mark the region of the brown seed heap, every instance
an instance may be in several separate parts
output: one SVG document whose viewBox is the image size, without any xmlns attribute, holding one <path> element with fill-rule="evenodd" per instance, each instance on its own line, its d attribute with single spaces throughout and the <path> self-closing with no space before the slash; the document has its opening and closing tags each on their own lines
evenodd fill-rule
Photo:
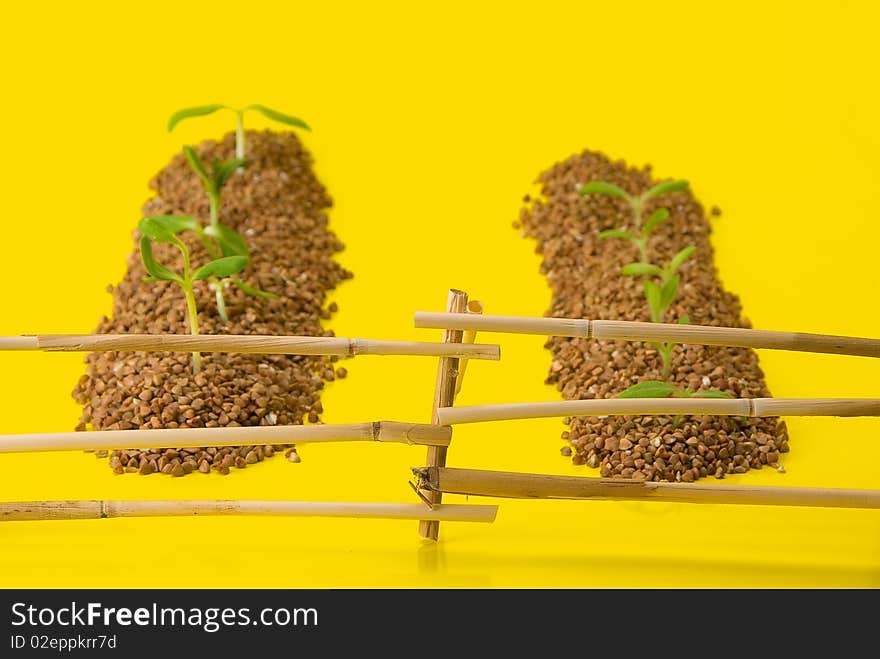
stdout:
<svg viewBox="0 0 880 659">
<path fill-rule="evenodd" d="M 650 167 L 638 170 L 594 152 L 585 151 L 545 171 L 540 177 L 545 201 L 537 201 L 520 213 L 525 235 L 538 240 L 536 251 L 544 256 L 541 268 L 554 290 L 549 316 L 558 317 L 650 321 L 649 312 L 638 279 L 621 275 L 622 265 L 639 259 L 637 251 L 629 242 L 597 239 L 601 230 L 631 226 L 632 214 L 624 200 L 601 195 L 580 196 L 578 188 L 596 179 L 613 183 L 633 194 L 639 194 L 657 182 L 650 177 Z M 769 465 L 779 469 L 779 454 L 789 450 L 785 424 L 770 418 L 695 417 L 621 416 L 617 417 L 576 417 L 564 420 L 571 428 L 561 436 L 569 442 L 560 451 L 574 462 L 600 468 L 602 477 L 689 482 L 712 474 L 717 478 Z M 737 296 L 723 289 L 716 275 L 709 238 L 710 228 L 701 205 L 687 192 L 661 196 L 646 205 L 644 217 L 660 206 L 670 209 L 671 220 L 657 229 L 649 241 L 649 256 L 654 263 L 666 263 L 682 247 L 696 245 L 696 254 L 681 267 L 682 283 L 666 322 L 688 315 L 692 324 L 749 328 Z M 566 399 L 610 398 L 639 381 L 663 379 L 661 358 L 651 346 L 636 342 L 609 342 L 576 338 L 552 337 L 545 345 L 554 353 L 547 384 L 555 384 Z M 737 397 L 769 397 L 755 351 L 747 349 L 688 345 L 676 347 L 670 381 L 681 388 L 723 390 Z"/>
<path fill-rule="evenodd" d="M 195 283 L 201 331 L 206 334 L 286 334 L 331 336 L 320 324 L 337 310 L 334 302 L 324 309 L 327 292 L 352 275 L 332 259 L 344 246 L 327 227 L 326 209 L 333 203 L 311 169 L 311 158 L 294 134 L 265 132 L 248 133 L 248 167 L 230 179 L 223 191 L 221 220 L 239 232 L 249 243 L 253 262 L 241 276 L 248 284 L 279 295 L 275 300 L 252 297 L 229 285 L 225 290 L 229 321 L 224 325 L 218 317 L 213 294 L 204 281 Z M 72 395 L 84 407 L 78 430 L 279 425 L 319 422 L 322 409 L 319 395 L 325 382 L 346 376 L 345 368 L 334 369 L 335 357 L 232 354 L 204 354 L 202 372 L 194 377 L 188 353 L 102 352 L 87 355 L 87 368 Z M 95 333 L 188 333 L 184 299 L 173 282 L 149 283 L 137 247 L 129 256 L 126 277 L 114 290 L 113 319 L 103 318 Z M 241 468 L 273 455 L 281 446 L 224 447 L 220 448 L 113 451 L 109 465 L 118 473 L 137 471 L 142 474 L 162 472 L 178 476 L 194 471 L 228 473 L 232 466 Z M 180 154 L 150 183 L 157 195 L 144 205 L 144 214 L 189 214 L 207 221 L 208 197 Z M 233 157 L 235 135 L 229 134 L 220 142 L 205 142 L 196 149 L 203 161 Z M 179 272 L 182 268 L 180 252 L 166 245 L 156 245 L 156 258 Z M 209 258 L 196 237 L 182 234 L 197 264 Z M 298 462 L 295 450 L 287 457 Z"/>
</svg>

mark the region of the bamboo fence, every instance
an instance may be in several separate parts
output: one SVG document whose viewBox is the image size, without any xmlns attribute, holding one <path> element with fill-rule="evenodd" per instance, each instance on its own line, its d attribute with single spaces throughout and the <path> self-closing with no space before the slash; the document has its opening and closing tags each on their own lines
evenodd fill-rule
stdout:
<svg viewBox="0 0 880 659">
<path fill-rule="evenodd" d="M 231 352 L 318 355 L 419 355 L 439 358 L 430 425 L 384 421 L 348 424 L 205 428 L 0 435 L 0 453 L 33 451 L 96 450 L 136 445 L 140 448 L 227 446 L 360 441 L 393 442 L 428 447 L 426 466 L 413 468 L 417 483 L 411 483 L 423 503 L 325 502 L 218 500 L 144 501 L 41 501 L 0 503 L 0 521 L 121 518 L 126 517 L 232 515 L 311 516 L 418 520 L 421 536 L 437 541 L 440 521 L 492 522 L 498 506 L 442 504 L 442 493 L 507 498 L 574 499 L 658 501 L 695 504 L 731 504 L 773 506 L 809 506 L 880 509 L 880 491 L 817 488 L 653 482 L 460 469 L 445 466 L 454 424 L 557 416 L 662 415 L 793 416 L 880 416 L 880 399 L 823 399 L 625 398 L 453 407 L 469 359 L 500 359 L 500 346 L 474 344 L 477 331 L 507 332 L 619 340 L 686 343 L 880 357 L 880 341 L 873 339 L 745 329 L 557 318 L 533 318 L 484 315 L 482 305 L 459 290 L 449 290 L 446 313 L 416 313 L 416 326 L 443 329 L 442 343 L 381 341 L 330 337 L 206 335 L 51 335 L 0 337 L 0 350 L 95 351 L 107 350 Z"/>
</svg>

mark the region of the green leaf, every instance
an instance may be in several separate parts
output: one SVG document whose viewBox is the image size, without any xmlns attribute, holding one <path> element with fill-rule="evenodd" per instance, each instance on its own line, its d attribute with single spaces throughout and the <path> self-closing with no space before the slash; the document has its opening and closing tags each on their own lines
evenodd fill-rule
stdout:
<svg viewBox="0 0 880 659">
<path fill-rule="evenodd" d="M 179 240 L 176 236 L 175 232 L 164 223 L 153 217 L 145 217 L 138 223 L 138 231 L 144 236 L 156 241 L 165 243 L 176 244 Z"/>
<path fill-rule="evenodd" d="M 252 287 L 243 281 L 236 278 L 230 278 L 229 281 L 234 285 L 247 294 L 256 297 L 267 299 L 275 299 L 279 297 L 277 294 Z"/>
<path fill-rule="evenodd" d="M 688 315 L 682 315 L 676 322 L 680 325 L 688 325 L 690 324 L 690 320 Z"/>
<path fill-rule="evenodd" d="M 659 208 L 652 213 L 644 225 L 644 233 L 649 234 L 658 226 L 669 219 L 670 214 L 667 208 Z"/>
<path fill-rule="evenodd" d="M 195 151 L 191 146 L 188 145 L 183 147 L 183 151 L 186 158 L 192 168 L 202 181 L 206 188 L 211 190 L 215 189 L 214 179 L 208 173 L 199 157 Z"/>
<path fill-rule="evenodd" d="M 649 380 L 631 386 L 626 389 L 617 396 L 619 398 L 666 398 L 674 394 L 678 391 L 676 387 L 666 382 L 654 380 Z"/>
<path fill-rule="evenodd" d="M 151 241 L 149 237 L 145 235 L 141 238 L 140 245 L 140 249 L 143 262 L 146 269 L 150 276 L 155 280 L 174 281 L 178 283 L 182 283 L 183 279 L 170 269 L 156 261 L 153 254 Z"/>
<path fill-rule="evenodd" d="M 645 200 L 661 195 L 674 192 L 686 191 L 689 185 L 687 180 L 673 180 L 660 183 L 652 187 L 641 196 Z"/>
<path fill-rule="evenodd" d="M 696 250 L 696 246 L 690 246 L 682 249 L 671 259 L 669 266 L 669 271 L 676 271 Z"/>
<path fill-rule="evenodd" d="M 245 167 L 248 162 L 242 158 L 237 158 L 221 162 L 215 161 L 212 165 L 213 180 L 217 190 L 221 190 L 230 177 L 237 169 Z"/>
<path fill-rule="evenodd" d="M 197 219 L 190 216 L 164 215 L 156 215 L 145 218 L 159 223 L 175 234 L 181 233 L 185 231 L 193 231 L 198 232 L 201 228 L 201 224 Z"/>
<path fill-rule="evenodd" d="M 246 107 L 244 110 L 252 109 L 259 112 L 271 120 L 307 130 L 311 129 L 302 119 L 288 115 L 282 113 L 259 104 L 255 104 Z"/>
<path fill-rule="evenodd" d="M 716 390 L 705 390 L 703 391 L 698 391 L 693 393 L 690 397 L 697 398 L 704 398 L 727 399 L 731 399 L 735 397 L 727 392 Z"/>
<path fill-rule="evenodd" d="M 249 257 L 249 248 L 244 238 L 233 229 L 227 225 L 218 222 L 218 226 L 207 226 L 203 231 L 208 235 L 214 237 L 221 249 L 223 256 L 242 256 Z"/>
<path fill-rule="evenodd" d="M 652 317 L 660 308 L 661 292 L 659 286 L 653 281 L 646 279 L 643 283 L 643 288 L 645 297 L 652 311 Z"/>
<path fill-rule="evenodd" d="M 632 233 L 622 229 L 612 229 L 603 231 L 598 234 L 598 238 L 600 239 L 619 238 L 631 240 L 635 240 L 637 237 Z"/>
<path fill-rule="evenodd" d="M 662 269 L 653 264 L 640 262 L 635 262 L 623 266 L 622 271 L 623 274 L 629 276 L 649 276 L 662 274 Z"/>
<path fill-rule="evenodd" d="M 195 280 L 202 280 L 211 277 L 226 277 L 239 272 L 247 266 L 249 259 L 243 256 L 228 256 L 207 263 L 196 270 L 191 277 Z"/>
<path fill-rule="evenodd" d="M 680 281 L 680 275 L 675 275 L 664 283 L 660 291 L 660 306 L 665 309 L 669 307 L 675 299 Z"/>
<path fill-rule="evenodd" d="M 593 194 L 605 194 L 611 196 L 629 199 L 630 195 L 620 187 L 610 183 L 599 181 L 593 181 L 581 187 L 578 192 L 582 195 Z"/>
<path fill-rule="evenodd" d="M 167 128 L 169 132 L 173 130 L 176 125 L 181 121 L 188 118 L 208 115 L 213 113 L 220 109 L 224 109 L 226 106 L 218 104 L 209 104 L 211 105 L 197 106 L 182 109 L 172 114 L 168 121 Z"/>
</svg>

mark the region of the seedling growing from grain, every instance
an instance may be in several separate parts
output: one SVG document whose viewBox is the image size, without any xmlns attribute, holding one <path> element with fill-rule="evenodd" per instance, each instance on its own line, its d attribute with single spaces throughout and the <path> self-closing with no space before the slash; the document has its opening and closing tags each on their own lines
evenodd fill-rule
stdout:
<svg viewBox="0 0 880 659">
<path fill-rule="evenodd" d="M 245 138 L 243 121 L 244 113 L 251 110 L 258 111 L 266 117 L 274 121 L 295 127 L 310 130 L 309 126 L 302 120 L 296 117 L 282 113 L 259 104 L 253 104 L 238 108 L 234 108 L 220 104 L 207 105 L 185 108 L 176 112 L 169 118 L 168 125 L 169 133 L 181 121 L 189 118 L 209 115 L 219 110 L 224 109 L 233 111 L 236 116 L 236 148 L 235 155 L 237 159 L 245 159 Z"/>
<path fill-rule="evenodd" d="M 184 156 L 201 181 L 209 199 L 210 215 L 210 225 L 215 232 L 219 222 L 219 216 L 222 190 L 229 178 L 235 170 L 247 164 L 240 158 L 224 161 L 213 160 L 209 172 L 195 151 L 191 146 L 183 146 Z"/>
<path fill-rule="evenodd" d="M 650 310 L 652 322 L 663 323 L 667 311 L 676 297 L 680 280 L 677 270 L 686 259 L 694 253 L 696 247 L 686 247 L 676 254 L 665 268 L 650 263 L 647 254 L 648 239 L 653 231 L 671 217 L 667 208 L 658 208 L 650 216 L 646 222 L 642 223 L 642 210 L 647 201 L 664 194 L 688 190 L 687 180 L 673 180 L 656 184 L 640 195 L 632 195 L 612 183 L 601 181 L 593 181 L 579 188 L 580 195 L 599 194 L 625 199 L 633 212 L 634 228 L 630 230 L 625 228 L 607 230 L 600 232 L 599 239 L 618 238 L 628 240 L 639 249 L 640 261 L 623 266 L 623 275 L 643 277 L 643 291 Z M 671 368 L 671 360 L 675 345 L 670 343 L 653 343 L 663 362 L 663 377 L 668 378 Z M 677 321 L 685 325 L 688 321 L 687 316 Z M 653 282 L 652 277 L 660 277 L 660 283 Z"/>
<path fill-rule="evenodd" d="M 601 194 L 625 199 L 631 208 L 633 215 L 634 226 L 631 230 L 626 228 L 612 229 L 600 232 L 599 239 L 619 238 L 628 240 L 638 248 L 641 262 L 647 262 L 647 245 L 648 239 L 654 230 L 669 219 L 670 214 L 667 208 L 659 208 L 652 212 L 648 219 L 643 224 L 642 213 L 644 205 L 651 199 L 667 193 L 684 191 L 688 189 L 688 182 L 684 180 L 674 180 L 657 184 L 640 195 L 631 195 L 621 188 L 611 183 L 600 181 L 590 182 L 579 189 L 580 195 Z"/>
<path fill-rule="evenodd" d="M 619 398 L 721 398 L 729 399 L 733 397 L 729 393 L 717 390 L 707 390 L 695 391 L 688 388 L 679 388 L 667 382 L 656 380 L 650 380 L 641 382 L 628 388 L 619 394 Z"/>
<path fill-rule="evenodd" d="M 672 258 L 666 267 L 662 267 L 646 262 L 635 262 L 623 266 L 622 273 L 626 276 L 643 277 L 643 292 L 649 308 L 651 321 L 657 323 L 664 322 L 666 314 L 676 297 L 680 282 L 680 276 L 677 272 L 678 268 L 697 250 L 693 245 L 682 249 Z M 673 352 L 676 344 L 665 342 L 650 344 L 657 350 L 661 357 L 663 365 L 663 377 L 668 379 L 671 369 Z M 678 324 L 686 324 L 690 321 L 686 315 L 678 319 Z M 653 278 L 659 278 L 658 284 Z"/>
<path fill-rule="evenodd" d="M 729 399 L 734 397 L 728 393 L 714 389 L 695 391 L 689 388 L 679 388 L 667 382 L 655 380 L 650 380 L 638 383 L 629 387 L 619 394 L 617 398 L 698 398 Z M 673 419 L 673 426 L 677 428 L 683 415 L 676 415 Z"/>
<path fill-rule="evenodd" d="M 240 272 L 249 262 L 246 256 L 228 256 L 212 260 L 193 271 L 189 251 L 186 245 L 178 236 L 175 228 L 183 225 L 175 220 L 166 221 L 153 217 L 148 217 L 141 220 L 137 228 L 141 232 L 140 247 L 142 259 L 151 281 L 172 281 L 180 287 L 184 294 L 190 333 L 194 336 L 199 335 L 198 315 L 193 286 L 195 281 L 219 277 L 226 277 Z M 178 273 L 163 265 L 156 260 L 153 253 L 153 241 L 174 245 L 181 253 L 183 260 L 183 273 Z M 197 375 L 201 370 L 201 360 L 199 352 L 193 352 L 192 356 L 193 372 Z"/>
<path fill-rule="evenodd" d="M 247 243 L 241 236 L 230 227 L 220 222 L 221 195 L 223 188 L 233 172 L 245 164 L 244 160 L 236 159 L 225 161 L 213 161 L 209 171 L 191 146 L 185 146 L 183 150 L 186 159 L 201 181 L 209 199 L 210 217 L 210 224 L 204 228 L 195 220 L 195 227 L 187 225 L 185 228 L 196 232 L 212 258 L 235 256 L 243 256 L 250 259 Z M 210 282 L 214 289 L 218 312 L 223 322 L 227 322 L 228 318 L 223 290 L 224 282 L 213 277 Z M 266 298 L 276 298 L 276 295 L 250 286 L 238 278 L 229 278 L 230 282 L 249 295 Z"/>
</svg>

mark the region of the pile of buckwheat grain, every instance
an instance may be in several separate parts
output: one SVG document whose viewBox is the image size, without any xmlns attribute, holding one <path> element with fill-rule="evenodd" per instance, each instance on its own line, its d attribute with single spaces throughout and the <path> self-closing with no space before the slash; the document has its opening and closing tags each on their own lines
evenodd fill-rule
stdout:
<svg viewBox="0 0 880 659">
<path fill-rule="evenodd" d="M 248 166 L 229 180 L 223 191 L 221 220 L 246 237 L 253 260 L 242 276 L 249 284 L 280 295 L 277 299 L 251 298 L 233 286 L 225 289 L 229 323 L 220 323 L 212 294 L 204 281 L 195 283 L 201 330 L 207 334 L 333 335 L 320 324 L 337 310 L 334 302 L 325 308 L 327 292 L 352 275 L 332 259 L 344 246 L 328 228 L 326 211 L 333 203 L 311 170 L 311 158 L 293 133 L 248 132 Z M 203 371 L 194 377 L 188 353 L 102 352 L 87 355 L 87 369 L 72 394 L 84 408 L 78 430 L 281 425 L 319 422 L 322 411 L 320 392 L 325 382 L 346 376 L 345 368 L 334 368 L 336 358 L 279 355 L 203 354 Z M 95 333 L 188 333 L 183 296 L 173 282 L 143 283 L 144 271 L 135 236 L 135 248 L 129 256 L 126 277 L 113 289 L 113 318 L 103 318 Z M 294 448 L 278 445 L 191 449 L 113 450 L 109 463 L 115 472 L 168 473 L 177 477 L 196 471 L 228 474 L 231 467 L 243 468 L 285 449 L 291 462 L 300 460 Z M 201 184 L 180 154 L 150 182 L 156 194 L 143 208 L 144 214 L 189 214 L 207 220 L 209 205 Z M 233 157 L 235 135 L 229 134 L 221 142 L 203 142 L 196 150 L 204 161 Z M 157 259 L 178 271 L 182 268 L 180 253 L 169 245 L 155 245 Z M 206 252 L 195 237 L 183 235 L 197 264 L 207 260 Z M 137 446 L 137 434 L 132 432 L 132 445 Z"/>
<path fill-rule="evenodd" d="M 639 280 L 621 275 L 622 265 L 639 259 L 636 248 L 621 240 L 599 240 L 597 235 L 601 230 L 631 226 L 631 212 L 624 200 L 601 195 L 579 196 L 578 188 L 592 179 L 615 183 L 631 193 L 640 193 L 655 183 L 648 166 L 640 170 L 610 160 L 601 153 L 586 151 L 550 168 L 540 176 L 544 201 L 536 200 L 520 214 L 524 235 L 537 240 L 537 251 L 543 258 L 541 269 L 554 291 L 549 316 L 558 317 L 650 321 Z M 598 467 L 603 477 L 690 482 L 709 475 L 719 477 L 769 465 L 780 470 L 779 455 L 789 450 L 786 426 L 775 418 L 684 417 L 676 427 L 671 416 L 567 417 L 568 431 L 561 433 L 567 444 L 560 451 L 574 463 Z M 651 236 L 648 255 L 653 263 L 666 263 L 680 248 L 695 244 L 697 253 L 682 266 L 679 296 L 669 312 L 667 323 L 687 314 L 692 324 L 749 328 L 737 297 L 723 288 L 716 275 L 709 238 L 710 226 L 701 205 L 687 192 L 661 196 L 646 206 L 644 217 L 657 207 L 668 207 L 672 218 Z M 553 356 L 547 384 L 554 384 L 566 399 L 610 398 L 636 382 L 662 378 L 660 356 L 646 344 L 553 337 L 546 344 Z M 716 388 L 738 397 L 769 397 L 755 351 L 747 349 L 688 345 L 676 347 L 670 379 L 675 385 L 697 389 Z"/>
</svg>

